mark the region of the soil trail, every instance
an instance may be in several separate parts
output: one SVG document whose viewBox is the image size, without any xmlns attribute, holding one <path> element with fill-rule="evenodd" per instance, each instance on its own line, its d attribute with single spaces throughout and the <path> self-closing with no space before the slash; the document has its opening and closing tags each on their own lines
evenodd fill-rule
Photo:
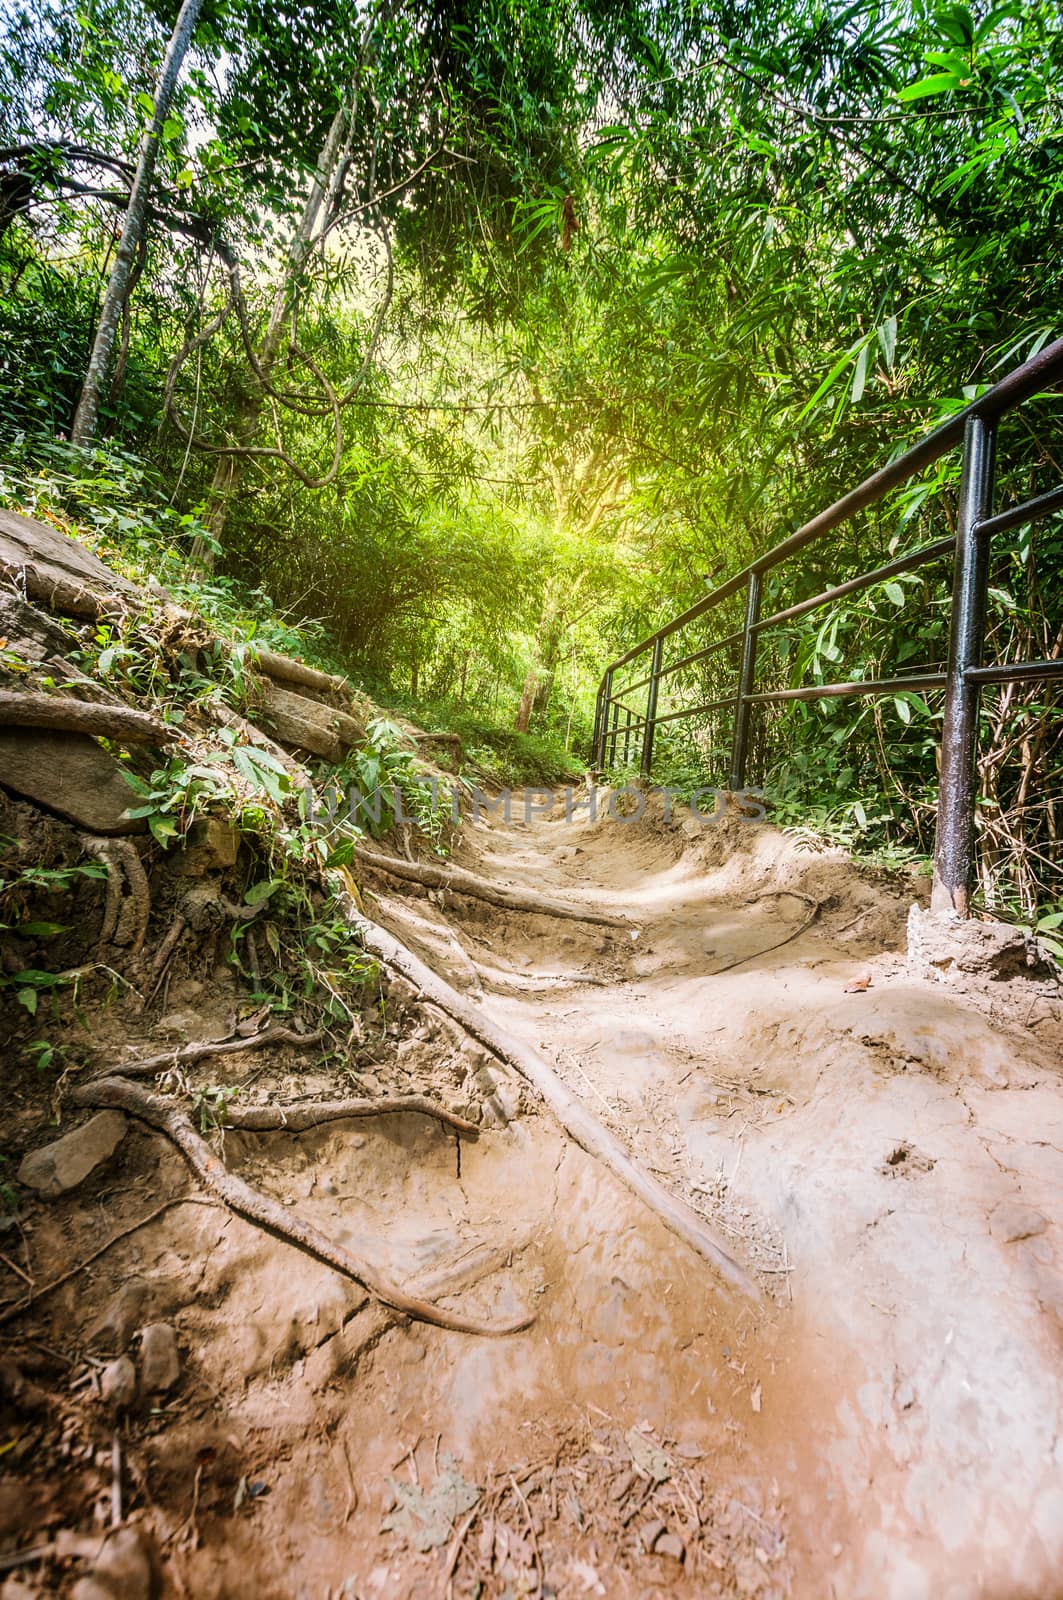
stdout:
<svg viewBox="0 0 1063 1600">
<path fill-rule="evenodd" d="M 164 1600 L 310 1600 L 509 1600 L 510 1596 L 776 1600 L 1054 1600 L 1063 1594 L 1063 1437 L 1059 1354 L 1063 1316 L 1063 1012 L 1055 992 L 1020 975 L 977 984 L 911 978 L 902 952 L 913 881 L 859 871 L 843 856 L 736 817 L 707 825 L 652 800 L 639 820 L 522 821 L 519 797 L 512 814 L 468 823 L 455 855 L 483 878 L 631 921 L 620 927 L 515 910 L 366 870 L 358 875 L 368 912 L 507 1029 L 547 1055 L 569 1086 L 657 1178 L 705 1215 L 764 1291 L 759 1305 L 727 1293 L 705 1262 L 535 1103 L 526 1086 L 440 1013 L 393 986 L 348 1068 L 364 1095 L 426 1094 L 483 1124 L 474 1140 L 422 1117 L 392 1115 L 286 1133 L 224 1131 L 225 1166 L 410 1292 L 493 1326 L 537 1312 L 528 1330 L 491 1340 L 394 1318 L 354 1283 L 219 1206 L 175 1203 L 194 1191 L 179 1153 L 143 1124 L 132 1124 L 114 1158 L 68 1198 L 35 1205 L 26 1230 L 26 1261 L 42 1284 L 81 1260 L 92 1264 L 46 1296 L 19 1329 L 21 1371 L 49 1388 L 11 1391 L 25 1412 L 0 1475 L 0 1548 L 51 1542 L 59 1592 L 100 1543 L 83 1532 L 96 1495 L 100 1522 L 109 1516 L 113 1423 L 96 1391 L 104 1363 L 130 1351 L 143 1365 L 142 1328 L 168 1322 L 178 1333 L 180 1379 L 134 1406 L 119 1431 L 127 1502 L 155 1545 Z M 233 971 L 186 953 L 160 1015 L 96 1010 L 92 1045 L 118 1063 L 166 1049 L 168 1028 L 192 1039 L 225 1036 L 241 1001 Z M 197 1093 L 309 1106 L 349 1090 L 312 1050 L 292 1046 L 185 1066 Z M 38 1088 L 14 1105 L 28 1130 L 40 1121 Z"/>
<path fill-rule="evenodd" d="M 805 852 L 774 829 L 731 818 L 710 826 L 662 814 L 653 802 L 642 820 L 569 823 L 483 824 L 467 833 L 463 860 L 488 877 L 635 919 L 639 937 L 532 917 L 506 918 L 460 897 L 447 897 L 444 916 L 478 972 L 488 1011 L 551 1056 L 561 1074 L 646 1165 L 714 1220 L 774 1294 L 774 1307 L 726 1334 L 728 1312 L 717 1309 L 715 1346 L 700 1375 L 741 1430 L 748 1466 L 787 1503 L 796 1594 L 864 1597 L 1063 1595 L 1063 1439 L 1059 1355 L 1063 1298 L 1063 1055 L 1058 1022 L 1032 989 L 1000 982 L 990 996 L 911 979 L 901 954 L 912 883 L 874 881 L 836 852 Z M 654 1296 L 664 1320 L 644 1355 L 673 1377 L 684 1356 L 684 1330 L 665 1311 L 683 1247 L 672 1240 L 624 1292 Z M 624 1340 L 624 1370 L 639 1362 L 634 1339 Z M 609 1227 L 589 1206 L 588 1225 Z"/>
</svg>

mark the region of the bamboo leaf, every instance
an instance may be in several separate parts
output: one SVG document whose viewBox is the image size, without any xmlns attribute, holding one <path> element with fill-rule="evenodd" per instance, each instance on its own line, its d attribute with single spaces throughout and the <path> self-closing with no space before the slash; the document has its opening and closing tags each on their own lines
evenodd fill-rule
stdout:
<svg viewBox="0 0 1063 1600">
<path fill-rule="evenodd" d="M 903 102 L 909 102 L 943 93 L 952 91 L 960 87 L 964 81 L 958 73 L 951 72 L 931 75 L 899 91 L 898 99 Z"/>
</svg>

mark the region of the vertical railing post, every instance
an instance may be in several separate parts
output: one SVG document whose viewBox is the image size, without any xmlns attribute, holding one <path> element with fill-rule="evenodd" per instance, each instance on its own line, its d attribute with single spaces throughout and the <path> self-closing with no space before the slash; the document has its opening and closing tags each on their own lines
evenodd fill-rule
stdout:
<svg viewBox="0 0 1063 1600">
<path fill-rule="evenodd" d="M 751 708 L 747 697 L 753 692 L 755 675 L 757 640 L 755 625 L 759 617 L 761 589 L 761 577 L 759 571 L 752 569 L 748 581 L 746 614 L 744 626 L 737 699 L 734 716 L 731 768 L 729 786 L 732 791 L 741 790 L 745 783 Z"/>
<path fill-rule="evenodd" d="M 980 666 L 984 641 L 989 550 L 987 540 L 979 536 L 978 524 L 991 514 L 995 441 L 994 424 L 973 416 L 966 425 L 957 527 L 936 831 L 932 908 L 967 916 L 975 850 L 976 766 L 980 688 L 966 677 L 969 669 Z"/>
<path fill-rule="evenodd" d="M 615 765 L 617 752 L 619 715 L 619 705 L 614 700 L 612 708 L 612 725 L 609 746 L 609 753 L 606 765 L 611 766 Z"/>
<path fill-rule="evenodd" d="M 655 729 L 659 683 L 663 654 L 663 639 L 659 637 L 654 641 L 649 685 L 647 694 L 646 717 L 641 762 L 641 774 L 643 778 L 649 778 L 653 760 Z"/>
<path fill-rule="evenodd" d="M 595 732 L 592 750 L 593 766 L 599 770 L 604 767 L 606 759 L 606 744 L 613 672 L 610 668 L 605 674 L 599 692 L 596 707 Z"/>
<path fill-rule="evenodd" d="M 630 759 L 630 748 L 632 728 L 633 716 L 631 709 L 627 707 L 626 712 L 624 732 L 624 766 L 627 767 Z"/>
<path fill-rule="evenodd" d="M 591 751 L 590 765 L 593 770 L 601 765 L 601 741 L 604 704 L 605 685 L 603 681 L 598 690 L 596 698 Z"/>
</svg>

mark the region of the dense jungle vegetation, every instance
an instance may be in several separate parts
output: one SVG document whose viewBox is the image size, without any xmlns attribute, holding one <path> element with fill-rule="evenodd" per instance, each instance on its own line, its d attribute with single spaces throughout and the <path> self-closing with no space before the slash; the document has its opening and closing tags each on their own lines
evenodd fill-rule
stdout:
<svg viewBox="0 0 1063 1600">
<path fill-rule="evenodd" d="M 514 725 L 549 776 L 587 760 L 596 685 L 606 662 L 796 526 L 1060 331 L 1063 47 L 1058 0 L 943 5 L 926 0 L 623 0 L 451 0 L 282 3 L 236 0 L 34 0 L 6 7 L 0 100 L 0 503 L 74 521 L 244 628 L 346 666 L 380 702 L 461 731 L 471 750 L 503 749 Z M 810 702 L 761 719 L 757 771 L 781 817 L 900 861 L 931 848 L 941 696 Z M 1058 926 L 1061 751 L 1056 688 L 1033 685 L 986 693 L 981 760 L 982 892 L 992 906 Z M 949 588 L 944 562 L 863 593 L 828 620 L 807 616 L 777 638 L 764 672 L 796 684 L 943 660 Z M 990 647 L 994 659 L 1045 657 L 1063 646 L 1063 524 L 1058 517 L 996 541 Z M 953 527 L 959 462 L 954 459 L 810 552 L 776 599 L 798 599 Z M 1024 494 L 1059 483 L 1058 402 L 1043 397 L 1010 430 L 1003 493 Z M 725 725 L 675 723 L 657 739 L 660 777 L 717 782 Z M 707 699 L 731 661 L 676 675 L 676 697 Z"/>
</svg>

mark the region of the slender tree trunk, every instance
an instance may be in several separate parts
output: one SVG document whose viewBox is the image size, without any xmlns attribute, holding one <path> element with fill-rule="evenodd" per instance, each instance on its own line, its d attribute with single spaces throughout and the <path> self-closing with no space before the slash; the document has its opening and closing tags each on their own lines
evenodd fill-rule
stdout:
<svg viewBox="0 0 1063 1600">
<path fill-rule="evenodd" d="M 526 677 L 519 706 L 514 725 L 515 732 L 527 733 L 539 683 L 537 672 L 533 669 L 528 672 Z"/>
<path fill-rule="evenodd" d="M 565 609 L 559 601 L 555 586 L 552 581 L 546 591 L 536 650 L 536 662 L 527 674 L 515 723 L 515 731 L 527 732 L 533 715 L 538 711 L 546 712 L 552 693 L 565 630 Z M 580 582 L 577 578 L 572 594 L 579 592 Z"/>
<path fill-rule="evenodd" d="M 96 331 L 94 343 L 70 435 L 75 444 L 86 445 L 96 436 L 100 406 L 111 365 L 115 342 L 128 295 L 134 262 L 146 236 L 151 192 L 163 128 L 170 109 L 179 74 L 198 19 L 202 0 L 184 0 L 166 51 L 156 92 L 151 123 L 142 137 L 138 161 L 120 237 Z"/>
<path fill-rule="evenodd" d="M 313 180 L 298 225 L 289 243 L 283 275 L 274 292 L 266 328 L 255 353 L 259 376 L 251 373 L 248 391 L 241 405 L 234 429 L 236 447 L 246 449 L 255 443 L 267 394 L 261 380 L 269 381 L 280 350 L 293 289 L 306 264 L 320 215 L 332 198 L 345 142 L 354 117 L 353 97 L 348 97 L 337 111 L 316 164 Z M 209 493 L 204 521 L 216 541 L 221 539 L 231 502 L 240 488 L 246 459 L 238 455 L 220 456 Z"/>
</svg>

